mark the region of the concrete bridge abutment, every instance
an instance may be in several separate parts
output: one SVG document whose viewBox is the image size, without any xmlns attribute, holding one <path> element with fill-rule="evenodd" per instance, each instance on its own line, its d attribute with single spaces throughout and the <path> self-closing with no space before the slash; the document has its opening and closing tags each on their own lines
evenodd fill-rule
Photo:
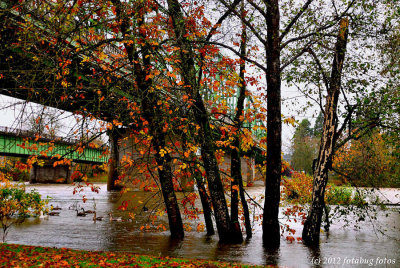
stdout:
<svg viewBox="0 0 400 268">
<path fill-rule="evenodd" d="M 54 183 L 67 184 L 72 182 L 71 177 L 72 172 L 73 174 L 73 166 L 67 165 L 58 165 L 54 167 L 52 161 L 48 161 L 42 165 L 34 164 L 30 170 L 29 183 Z"/>
</svg>

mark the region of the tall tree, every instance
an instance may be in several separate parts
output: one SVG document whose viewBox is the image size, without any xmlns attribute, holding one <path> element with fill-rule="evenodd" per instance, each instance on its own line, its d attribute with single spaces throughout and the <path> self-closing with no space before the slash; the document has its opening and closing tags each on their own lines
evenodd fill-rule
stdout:
<svg viewBox="0 0 400 268">
<path fill-rule="evenodd" d="M 238 215 L 238 211 L 239 201 L 238 194 L 240 194 L 240 198 L 243 210 L 245 221 L 245 225 L 247 238 L 251 238 L 252 234 L 249 212 L 248 205 L 245 197 L 241 167 L 240 151 L 240 132 L 242 127 L 244 115 L 244 103 L 246 96 L 246 87 L 245 74 L 246 68 L 244 59 L 240 59 L 240 66 L 239 70 L 240 84 L 238 98 L 236 108 L 236 113 L 233 120 L 235 128 L 234 133 L 235 133 L 232 144 L 231 153 L 231 176 L 232 180 L 231 187 L 231 221 L 234 229 L 240 232 L 240 227 Z M 240 46 L 241 58 L 245 57 L 246 53 L 247 34 L 245 25 L 242 22 L 242 28 Z M 244 1 L 242 0 L 241 7 L 241 13 L 243 17 L 245 13 Z"/>
<path fill-rule="evenodd" d="M 176 239 L 183 238 L 184 234 L 183 225 L 177 199 L 174 191 L 172 173 L 172 159 L 169 153 L 164 149 L 166 145 L 166 134 L 163 130 L 164 123 L 162 114 L 163 110 L 162 103 L 155 92 L 153 82 L 151 78 L 152 63 L 150 59 L 150 55 L 152 48 L 148 41 L 150 37 L 146 35 L 148 25 L 145 24 L 145 15 L 153 9 L 152 3 L 148 5 L 144 3 L 135 3 L 133 6 L 133 12 L 125 6 L 125 3 L 117 0 L 112 1 L 116 11 L 117 24 L 122 35 L 125 41 L 124 45 L 126 49 L 127 56 L 130 63 L 133 67 L 133 74 L 136 80 L 136 89 L 146 98 L 142 99 L 141 106 L 144 119 L 148 122 L 150 132 L 152 145 L 155 150 L 155 157 L 158 167 L 158 173 L 165 204 L 167 211 L 171 236 Z M 138 39 L 138 45 L 131 41 L 133 37 Z M 133 29 L 131 25 L 137 26 Z"/>
<path fill-rule="evenodd" d="M 266 194 L 263 219 L 263 236 L 264 245 L 268 247 L 277 247 L 280 243 L 280 230 L 278 220 L 281 158 L 280 153 L 281 144 L 280 107 L 281 103 L 280 92 L 281 77 L 290 85 L 300 83 L 299 89 L 313 83 L 313 78 L 322 75 L 315 75 L 314 68 L 310 68 L 314 60 L 310 61 L 307 55 L 311 54 L 317 50 L 325 62 L 331 53 L 322 54 L 332 41 L 335 31 L 334 27 L 342 18 L 354 14 L 357 18 L 355 25 L 360 32 L 367 33 L 369 28 L 372 24 L 365 23 L 364 17 L 372 20 L 372 15 L 376 10 L 374 1 L 369 0 L 357 1 L 346 1 L 338 0 L 328 2 L 323 0 L 308 0 L 302 3 L 290 1 L 276 1 L 272 0 L 259 2 L 250 0 L 246 2 L 251 8 L 250 14 L 243 19 L 238 11 L 232 10 L 236 17 L 242 20 L 263 51 L 243 58 L 265 72 L 267 80 L 267 107 L 268 111 L 267 120 L 267 161 Z M 240 52 L 225 43 L 213 42 L 227 49 L 240 56 Z M 325 75 L 322 83 L 316 84 L 317 88 L 321 89 L 328 80 Z M 229 9 L 229 1 L 219 0 L 222 5 Z M 360 64 L 360 69 L 368 69 L 366 65 Z M 361 86 L 361 77 L 356 81 Z M 359 89 L 359 87 L 353 87 L 353 92 Z M 372 9 L 372 13 L 363 11 Z M 341 127 L 337 133 L 343 133 Z M 307 95 L 308 91 L 302 91 Z M 322 102 L 318 103 L 322 108 Z M 265 60 L 261 61 L 260 56 Z M 280 24 L 282 20 L 282 29 Z"/>
<path fill-rule="evenodd" d="M 313 159 L 316 158 L 318 149 L 317 147 L 318 143 L 316 139 L 313 134 L 313 130 L 310 126 L 311 124 L 307 119 L 303 119 L 301 123 L 297 127 L 293 136 L 292 145 L 291 165 L 294 169 L 300 171 L 304 171 L 309 174 L 312 174 Z"/>
<path fill-rule="evenodd" d="M 307 244 L 314 245 L 319 243 L 319 238 L 321 222 L 324 206 L 325 206 L 324 199 L 325 188 L 328 180 L 328 172 L 332 164 L 332 159 L 336 140 L 337 114 L 337 108 L 338 100 L 341 88 L 341 79 L 347 44 L 348 30 L 349 23 L 348 19 L 345 18 L 340 21 L 340 27 L 337 39 L 331 74 L 325 108 L 325 115 L 322 135 L 318 158 L 314 174 L 312 202 L 311 208 L 304 225 L 302 236 L 303 240 Z"/>
<path fill-rule="evenodd" d="M 193 101 L 193 106 L 192 110 L 196 123 L 200 126 L 200 131 L 199 135 L 202 159 L 207 177 L 218 232 L 220 241 L 225 242 L 242 242 L 242 232 L 235 232 L 232 227 L 224 194 L 224 191 L 215 154 L 216 146 L 212 137 L 213 135 L 210 125 L 209 113 L 207 110 L 203 100 L 197 79 L 193 48 L 191 42 L 187 39 L 188 31 L 185 24 L 185 19 L 180 4 L 177 0 L 168 0 L 168 13 L 171 19 L 176 41 L 176 44 L 179 49 L 180 65 L 180 72 L 184 82 L 186 91 L 188 95 Z"/>
<path fill-rule="evenodd" d="M 267 86 L 267 168 L 265 188 L 265 197 L 263 219 L 263 240 L 265 245 L 275 247 L 280 244 L 280 230 L 278 218 L 279 211 L 281 172 L 282 165 L 281 158 L 282 133 L 281 116 L 281 63 L 280 59 L 281 49 L 280 22 L 279 0 L 271 0 L 267 2 L 266 13 L 267 35 L 266 50 L 267 72 L 266 74 Z"/>
<path fill-rule="evenodd" d="M 265 199 L 263 217 L 263 241 L 265 247 L 277 248 L 280 244 L 280 228 L 278 218 L 279 211 L 280 193 L 281 169 L 282 165 L 281 158 L 281 134 L 282 130 L 281 121 L 281 75 L 284 67 L 289 64 L 303 53 L 303 49 L 299 49 L 299 53 L 282 65 L 281 60 L 282 49 L 292 42 L 307 39 L 306 35 L 294 40 L 290 39 L 285 43 L 281 43 L 299 19 L 308 8 L 312 0 L 308 0 L 304 5 L 298 9 L 294 9 L 294 16 L 288 23 L 282 33 L 280 26 L 280 5 L 278 0 L 270 0 L 259 3 L 252 1 L 247 1 L 255 13 L 259 13 L 262 19 L 254 19 L 247 16 L 243 17 L 240 13 L 232 8 L 228 1 L 222 0 L 218 1 L 233 12 L 247 27 L 264 49 L 262 61 L 247 56 L 242 58 L 258 67 L 265 73 L 267 86 L 266 90 L 267 104 L 267 163 L 266 182 Z M 240 53 L 233 48 L 225 44 L 217 43 L 221 46 L 230 50 L 240 57 Z M 266 34 L 259 30 L 266 26 Z"/>
</svg>

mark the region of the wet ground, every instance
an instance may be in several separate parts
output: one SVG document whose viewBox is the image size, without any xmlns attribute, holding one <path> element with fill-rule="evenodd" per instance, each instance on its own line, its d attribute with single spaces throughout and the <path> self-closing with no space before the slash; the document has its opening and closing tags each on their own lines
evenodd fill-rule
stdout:
<svg viewBox="0 0 400 268">
<path fill-rule="evenodd" d="M 265 251 L 262 245 L 262 234 L 259 222 L 254 221 L 254 237 L 240 245 L 223 245 L 218 243 L 217 236 L 207 237 L 204 232 L 195 232 L 196 228 L 201 220 L 185 219 L 186 225 L 195 231 L 186 232 L 185 240 L 179 242 L 170 240 L 168 231 L 163 231 L 159 224 L 166 224 L 166 217 L 163 213 L 162 202 L 157 194 L 149 192 L 130 192 L 122 196 L 118 193 L 108 193 L 104 184 L 99 186 L 99 193 L 93 193 L 88 189 L 80 193 L 73 194 L 73 187 L 65 185 L 41 185 L 27 186 L 27 189 L 36 188 L 42 195 L 51 197 L 49 204 L 61 208 L 59 216 L 48 217 L 47 219 L 36 218 L 29 219 L 21 225 L 12 228 L 7 238 L 7 243 L 12 243 L 91 250 L 126 251 L 150 255 L 221 260 L 263 265 L 272 264 L 288 267 L 400 267 L 400 215 L 398 207 L 388 210 L 378 212 L 378 220 L 371 224 L 370 219 L 366 218 L 357 228 L 351 227 L 343 228 L 346 222 L 342 221 L 332 225 L 329 233 L 322 233 L 320 248 L 316 250 L 310 249 L 298 242 L 289 242 L 282 237 L 280 250 L 273 252 Z M 96 215 L 104 218 L 100 221 L 93 221 L 93 214 L 88 214 L 84 217 L 78 217 L 75 208 L 89 210 L 96 210 Z M 392 203 L 398 202 L 400 191 L 395 189 L 385 190 L 384 195 L 389 197 Z M 152 230 L 159 226 L 159 231 L 146 232 L 146 224 L 150 226 L 153 219 L 148 216 L 155 213 L 159 215 Z M 251 196 L 260 196 L 264 190 L 263 186 L 248 189 Z M 302 225 L 291 223 L 291 227 L 297 231 L 294 236 L 301 236 Z M 129 201 L 126 211 L 117 210 L 124 201 Z M 129 216 L 129 212 L 136 207 L 134 218 Z M 111 211 L 113 218 L 118 220 L 111 221 L 109 215 Z M 82 202 L 83 195 L 87 199 L 86 204 Z"/>
</svg>

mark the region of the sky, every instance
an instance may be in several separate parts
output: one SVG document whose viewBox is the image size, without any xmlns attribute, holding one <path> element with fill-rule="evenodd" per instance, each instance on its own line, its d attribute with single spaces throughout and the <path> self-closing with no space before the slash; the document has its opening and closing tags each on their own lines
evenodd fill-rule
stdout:
<svg viewBox="0 0 400 268">
<path fill-rule="evenodd" d="M 22 100 L 10 97 L 4 95 L 0 95 L 0 126 L 22 129 L 28 129 L 28 124 L 26 118 L 34 111 L 40 111 L 43 106 L 33 103 L 28 103 Z M 302 120 L 306 118 L 313 123 L 318 113 L 315 107 L 308 108 L 305 112 L 303 108 L 307 107 L 307 100 L 295 89 L 282 87 L 282 114 L 286 117 L 293 117 L 300 122 Z M 57 135 L 62 136 L 66 136 L 72 132 L 71 130 L 76 123 L 76 119 L 71 113 L 54 109 L 52 109 L 51 113 L 57 113 L 58 122 L 61 126 Z M 285 154 L 289 153 L 291 144 L 291 140 L 295 130 L 294 126 L 283 124 L 282 133 L 282 149 Z M 21 121 L 21 112 L 25 113 Z"/>
</svg>

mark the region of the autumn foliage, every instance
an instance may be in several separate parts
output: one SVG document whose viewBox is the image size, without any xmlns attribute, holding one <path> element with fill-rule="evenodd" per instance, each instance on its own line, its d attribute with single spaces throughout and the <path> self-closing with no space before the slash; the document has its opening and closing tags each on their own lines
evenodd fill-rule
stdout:
<svg viewBox="0 0 400 268">
<path fill-rule="evenodd" d="M 41 195 L 37 191 L 33 190 L 26 192 L 23 184 L 16 184 L 11 182 L 6 178 L 5 174 L 0 172 L 0 226 L 3 232 L 3 243 L 5 240 L 6 236 L 9 229 L 13 224 L 17 224 L 21 223 L 28 217 L 33 216 L 37 216 L 45 211 L 45 206 L 47 203 L 46 199 L 42 200 Z"/>
<path fill-rule="evenodd" d="M 284 182 L 283 199 L 290 204 L 305 205 L 309 204 L 312 200 L 312 196 L 313 180 L 312 176 L 306 174 L 302 172 L 293 172 L 292 177 L 290 178 L 284 178 Z M 329 182 L 327 186 L 326 185 L 324 200 L 327 205 L 356 205 L 364 202 L 364 197 L 355 191 L 351 188 L 347 187 L 343 187 L 337 186 Z"/>
<path fill-rule="evenodd" d="M 99 252 L 81 251 L 62 248 L 53 248 L 15 245 L 11 244 L 0 244 L 0 266 L 5 267 L 37 267 L 41 266 L 46 267 L 132 267 L 202 267 L 206 268 L 223 267 L 259 267 L 254 265 L 246 265 L 242 264 L 191 259 L 182 259 L 166 257 L 157 257 L 145 255 L 140 255 L 124 252 Z"/>
<path fill-rule="evenodd" d="M 400 175 L 399 158 L 396 152 L 399 148 L 396 148 L 394 143 L 386 142 L 385 135 L 378 132 L 374 132 L 357 140 L 352 141 L 348 146 L 343 146 L 336 154 L 334 158 L 333 165 L 334 170 L 337 171 L 336 176 L 338 178 L 343 182 L 356 186 L 379 187 L 399 187 L 400 183 Z"/>
</svg>

